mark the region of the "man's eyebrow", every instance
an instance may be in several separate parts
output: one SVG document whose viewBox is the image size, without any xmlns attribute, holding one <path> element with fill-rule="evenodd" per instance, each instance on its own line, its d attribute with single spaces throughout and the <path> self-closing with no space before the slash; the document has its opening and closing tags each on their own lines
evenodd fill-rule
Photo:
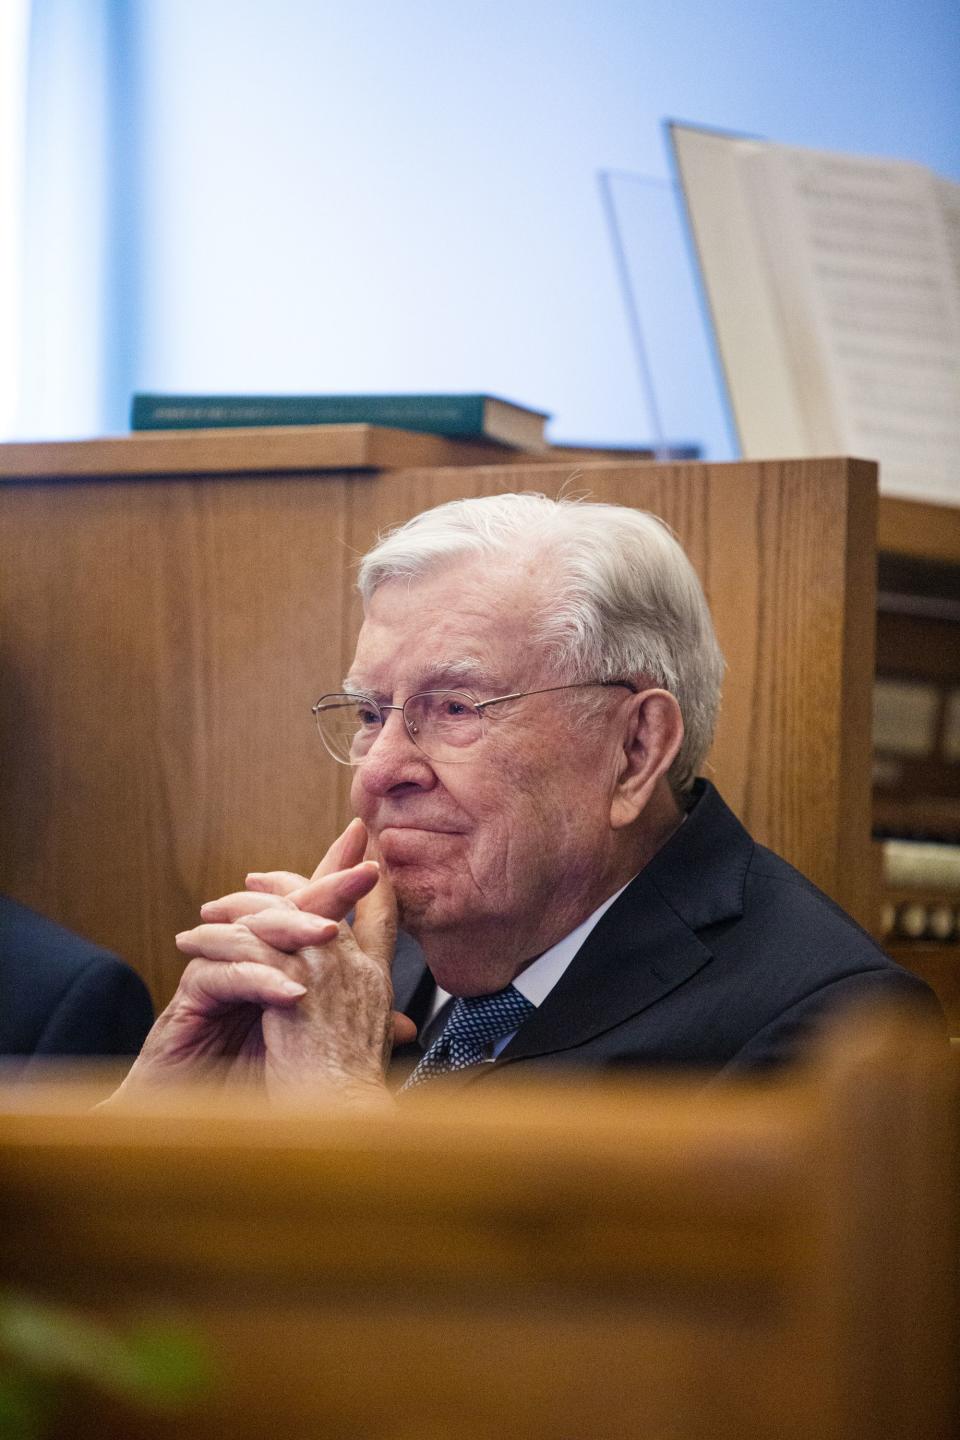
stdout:
<svg viewBox="0 0 960 1440">
<path fill-rule="evenodd" d="M 465 657 L 438 665 L 433 666 L 423 672 L 427 686 L 433 685 L 454 686 L 469 685 L 486 689 L 497 683 L 498 677 L 491 672 L 490 668 L 477 659 Z"/>
<path fill-rule="evenodd" d="M 465 657 L 447 661 L 435 662 L 423 665 L 415 674 L 415 678 L 410 681 L 409 693 L 442 688 L 461 688 L 465 686 L 486 690 L 503 689 L 505 682 L 478 659 Z M 366 696 L 383 701 L 389 693 L 376 687 L 364 684 L 361 677 L 349 676 L 343 680 L 343 689 L 347 692 Z"/>
<path fill-rule="evenodd" d="M 383 692 L 379 692 L 373 687 L 366 686 L 359 680 L 350 675 L 342 680 L 342 692 L 372 698 L 384 698 Z"/>
</svg>

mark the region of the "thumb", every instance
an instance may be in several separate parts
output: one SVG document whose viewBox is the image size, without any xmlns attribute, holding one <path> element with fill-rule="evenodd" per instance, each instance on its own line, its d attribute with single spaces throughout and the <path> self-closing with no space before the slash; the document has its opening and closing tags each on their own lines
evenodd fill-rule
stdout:
<svg viewBox="0 0 960 1440">
<path fill-rule="evenodd" d="M 393 888 L 381 866 L 379 881 L 374 888 L 358 902 L 352 929 L 358 945 L 368 955 L 375 960 L 389 973 L 395 950 L 398 924 L 396 898 Z"/>
<path fill-rule="evenodd" d="M 400 1012 L 392 1011 L 392 1043 L 395 1048 L 402 1045 L 415 1041 L 418 1033 L 416 1024 L 411 1018 Z"/>
</svg>

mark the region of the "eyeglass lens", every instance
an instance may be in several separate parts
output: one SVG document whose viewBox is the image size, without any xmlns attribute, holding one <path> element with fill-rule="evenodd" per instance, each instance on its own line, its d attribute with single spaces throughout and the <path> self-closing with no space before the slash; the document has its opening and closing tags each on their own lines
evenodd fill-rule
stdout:
<svg viewBox="0 0 960 1440">
<path fill-rule="evenodd" d="M 459 753 L 482 737 L 482 720 L 470 696 L 456 691 L 435 691 L 412 696 L 404 703 L 403 716 L 409 736 L 429 758 L 440 761 L 463 758 Z M 321 737 L 330 753 L 341 762 L 355 765 L 362 762 L 379 735 L 391 709 L 382 710 L 375 702 L 345 695 L 325 697 L 316 708 L 317 722 Z"/>
</svg>

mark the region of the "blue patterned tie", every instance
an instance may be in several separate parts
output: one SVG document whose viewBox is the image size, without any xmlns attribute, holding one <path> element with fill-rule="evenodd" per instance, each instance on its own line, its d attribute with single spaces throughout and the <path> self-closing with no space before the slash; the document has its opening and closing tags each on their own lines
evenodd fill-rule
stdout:
<svg viewBox="0 0 960 1440">
<path fill-rule="evenodd" d="M 453 1071 L 466 1069 L 484 1062 L 488 1046 L 518 1028 L 537 1007 L 510 984 L 503 990 L 487 995 L 458 998 L 441 1033 L 400 1089 L 405 1091 Z"/>
</svg>

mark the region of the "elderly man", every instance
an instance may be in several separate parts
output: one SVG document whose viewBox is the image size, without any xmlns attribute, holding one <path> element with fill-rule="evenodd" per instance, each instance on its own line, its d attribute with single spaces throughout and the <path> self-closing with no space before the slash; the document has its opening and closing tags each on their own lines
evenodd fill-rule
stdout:
<svg viewBox="0 0 960 1440">
<path fill-rule="evenodd" d="M 710 784 L 695 778 L 709 748 L 724 669 L 702 590 L 681 549 L 658 519 L 638 511 L 524 494 L 456 501 L 421 515 L 380 541 L 360 565 L 365 617 L 350 675 L 314 706 L 321 738 L 332 759 L 352 768 L 354 819 L 309 880 L 283 872 L 248 876 L 246 890 L 202 907 L 202 924 L 176 939 L 189 962 L 175 997 L 154 1028 L 126 1085 L 226 1066 L 226 1073 L 262 1077 L 271 1093 L 318 1090 L 348 1105 L 392 1105 L 387 1076 L 392 1043 L 416 1060 L 406 1092 L 455 1074 L 463 1083 L 566 1067 L 698 1066 L 714 1077 L 780 1064 L 828 1010 L 873 994 L 932 1000 L 922 983 L 894 965 L 849 918 L 782 860 L 753 842 Z M 403 1015 L 390 1015 L 397 918 L 422 949 L 401 946 L 394 978 Z"/>
</svg>

